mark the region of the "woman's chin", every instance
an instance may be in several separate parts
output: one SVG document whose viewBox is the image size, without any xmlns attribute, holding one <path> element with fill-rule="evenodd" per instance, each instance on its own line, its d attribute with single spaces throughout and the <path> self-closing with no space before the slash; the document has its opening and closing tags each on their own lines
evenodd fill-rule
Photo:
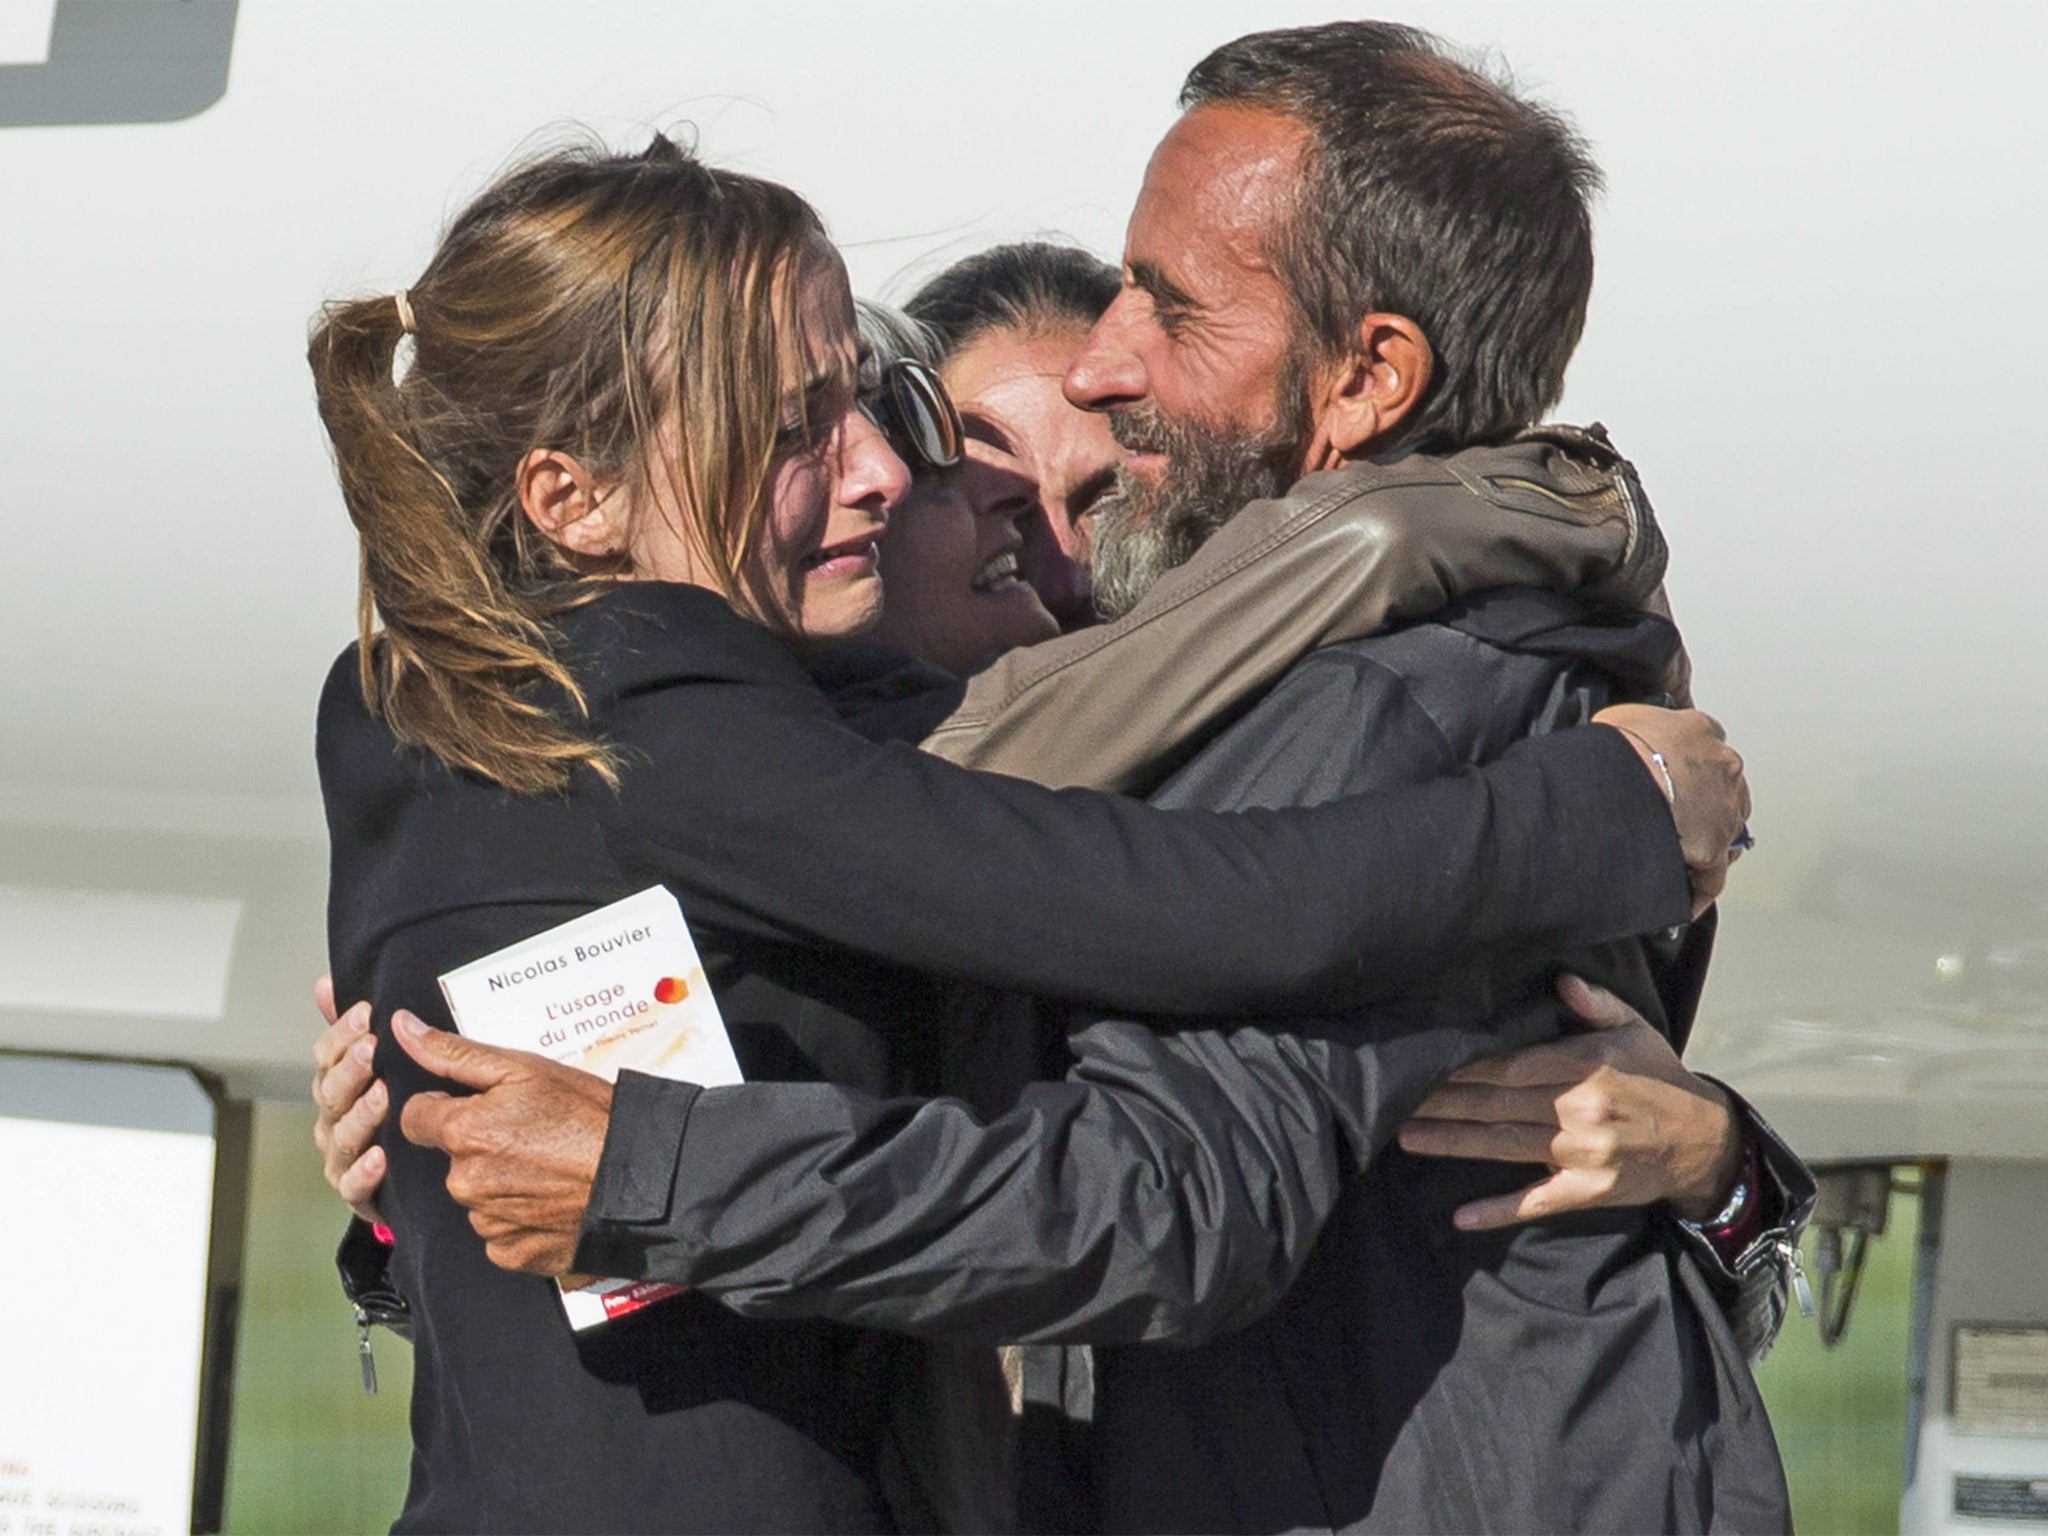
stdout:
<svg viewBox="0 0 2048 1536">
<path fill-rule="evenodd" d="M 1014 578 L 993 591 L 975 591 L 970 598 L 976 626 L 990 637 L 993 649 L 998 652 L 1043 641 L 1059 634 L 1059 624 L 1031 586 Z"/>
<path fill-rule="evenodd" d="M 883 610 L 883 581 L 871 567 L 865 574 L 836 579 L 806 581 L 797 628 L 805 640 L 820 644 L 856 638 L 869 632 L 880 620 Z"/>
<path fill-rule="evenodd" d="M 1057 637 L 1060 627 L 1029 587 L 1022 587 L 1020 592 L 974 593 L 968 600 L 966 608 L 946 631 L 952 643 L 943 647 L 947 654 L 939 664 L 956 673 L 972 672 L 1013 650 Z"/>
</svg>

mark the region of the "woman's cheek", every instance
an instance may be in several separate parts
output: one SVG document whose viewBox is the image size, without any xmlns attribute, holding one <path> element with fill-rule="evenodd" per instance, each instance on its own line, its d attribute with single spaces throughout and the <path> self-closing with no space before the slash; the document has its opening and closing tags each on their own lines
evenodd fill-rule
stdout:
<svg viewBox="0 0 2048 1536">
<path fill-rule="evenodd" d="M 929 612 L 934 596 L 930 556 L 933 552 L 926 525 L 926 508 L 915 496 L 895 510 L 881 544 L 881 568 L 887 589 L 886 600 L 891 615 L 913 616 Z"/>
<path fill-rule="evenodd" d="M 805 588 L 803 561 L 819 547 L 829 511 L 824 496 L 830 480 L 811 457 L 799 456 L 779 464 L 770 481 L 770 504 L 762 537 L 752 558 L 765 587 L 785 607 L 784 619 L 802 631 Z"/>
<path fill-rule="evenodd" d="M 832 476 L 817 456 L 805 454 L 786 460 L 777 470 L 772 481 L 766 543 L 776 551 L 776 557 L 784 566 L 794 567 L 820 546 L 829 518 Z"/>
</svg>

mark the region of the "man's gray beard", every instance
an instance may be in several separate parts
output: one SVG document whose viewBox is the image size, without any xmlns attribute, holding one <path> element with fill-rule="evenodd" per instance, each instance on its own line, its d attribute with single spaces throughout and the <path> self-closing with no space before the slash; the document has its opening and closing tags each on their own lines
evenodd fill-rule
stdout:
<svg viewBox="0 0 2048 1536">
<path fill-rule="evenodd" d="M 1119 468 L 1116 488 L 1097 503 L 1091 571 L 1095 608 L 1104 619 L 1113 620 L 1130 611 L 1163 575 L 1189 560 L 1210 537 L 1250 501 L 1281 495 L 1292 482 L 1301 431 L 1292 419 L 1266 433 L 1213 431 L 1162 422 L 1154 413 L 1145 422 L 1112 411 L 1110 427 L 1121 443 L 1158 449 L 1165 454 L 1164 472 L 1152 485 Z"/>
</svg>

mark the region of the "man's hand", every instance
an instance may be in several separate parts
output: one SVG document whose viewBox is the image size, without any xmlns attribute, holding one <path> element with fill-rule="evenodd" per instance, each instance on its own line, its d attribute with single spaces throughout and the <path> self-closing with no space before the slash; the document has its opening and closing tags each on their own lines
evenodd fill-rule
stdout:
<svg viewBox="0 0 2048 1536">
<path fill-rule="evenodd" d="M 415 1144 L 445 1152 L 452 1159 L 446 1187 L 453 1198 L 470 1210 L 470 1224 L 485 1241 L 487 1255 L 502 1268 L 559 1276 L 569 1270 L 605 1140 L 612 1094 L 611 1086 L 600 1078 L 529 1053 L 505 1050 L 432 1029 L 402 1009 L 393 1016 L 394 1033 L 402 1048 L 430 1074 L 481 1091 L 463 1098 L 437 1092 L 413 1095 L 401 1114 L 401 1130 Z"/>
<path fill-rule="evenodd" d="M 1473 1202 L 1455 1212 L 1456 1225 L 1467 1230 L 1494 1228 L 1582 1209 L 1639 1206 L 1665 1200 L 1682 1216 L 1703 1220 L 1723 1205 L 1740 1171 L 1744 1135 L 1725 1093 L 1686 1070 L 1661 1033 L 1613 994 L 1568 974 L 1558 980 L 1559 997 L 1592 1031 L 1473 1062 L 1445 1079 L 1397 1134 L 1401 1148 L 1414 1154 L 1548 1165 L 1552 1174 L 1520 1191 Z"/>
<path fill-rule="evenodd" d="M 323 974 L 313 987 L 316 1006 L 328 1025 L 314 1045 L 315 1072 L 310 1091 L 316 1108 L 315 1143 L 322 1156 L 324 1177 L 359 1218 L 375 1224 L 380 1218 L 376 1197 L 386 1174 L 385 1154 L 374 1140 L 388 1110 L 388 1091 L 374 1075 L 374 1040 L 370 1033 L 371 1011 L 369 1003 L 360 1001 L 337 1019 L 332 977 Z"/>
<path fill-rule="evenodd" d="M 1741 850 L 1737 844 L 1745 838 L 1752 803 L 1740 755 L 1727 745 L 1722 727 L 1713 717 L 1694 709 L 1670 710 L 1648 705 L 1615 705 L 1595 713 L 1594 723 L 1614 727 L 1635 747 L 1661 791 L 1667 792 L 1694 892 L 1693 916 L 1697 917 L 1719 895 L 1726 882 L 1728 866 Z M 1661 769 L 1652 754 L 1662 757 Z"/>
</svg>

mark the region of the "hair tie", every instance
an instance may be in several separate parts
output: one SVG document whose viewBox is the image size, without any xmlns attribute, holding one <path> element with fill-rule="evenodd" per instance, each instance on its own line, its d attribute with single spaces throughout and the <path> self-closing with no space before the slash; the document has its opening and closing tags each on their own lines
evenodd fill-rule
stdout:
<svg viewBox="0 0 2048 1536">
<path fill-rule="evenodd" d="M 395 307 L 401 324 L 402 334 L 411 335 L 416 333 L 416 321 L 407 290 L 401 288 L 393 296 Z"/>
</svg>

